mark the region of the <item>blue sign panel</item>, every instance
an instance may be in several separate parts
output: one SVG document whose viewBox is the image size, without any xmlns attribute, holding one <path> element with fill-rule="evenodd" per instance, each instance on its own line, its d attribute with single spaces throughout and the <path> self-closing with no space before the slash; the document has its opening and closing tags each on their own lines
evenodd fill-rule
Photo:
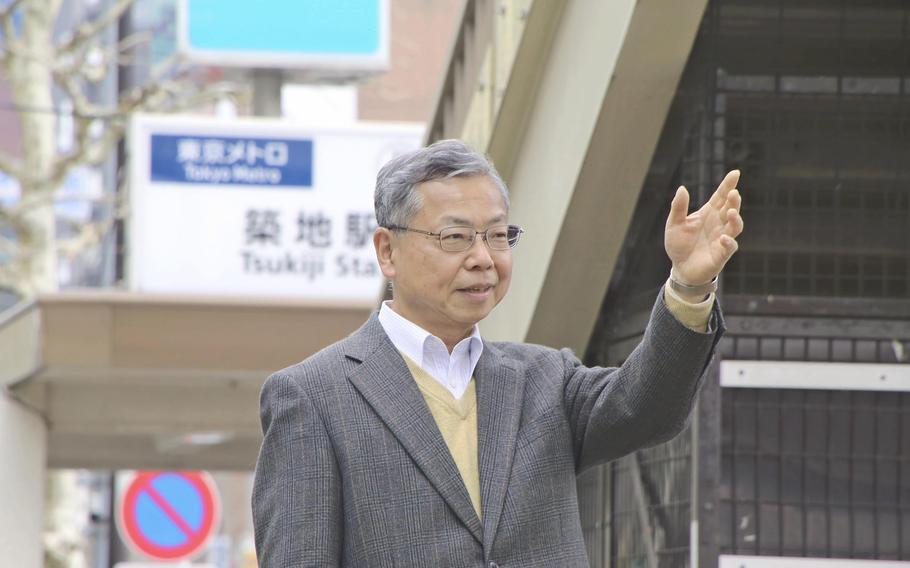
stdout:
<svg viewBox="0 0 910 568">
<path fill-rule="evenodd" d="M 150 180 L 156 182 L 203 184 L 232 184 L 237 185 L 312 187 L 313 149 L 313 140 L 263 138 L 211 137 L 153 134 L 151 140 Z"/>
<path fill-rule="evenodd" d="M 201 50 L 282 52 L 364 55 L 372 54 L 380 50 L 380 0 L 274 0 L 252 3 L 247 0 L 187 0 L 187 32 L 189 48 Z"/>
</svg>

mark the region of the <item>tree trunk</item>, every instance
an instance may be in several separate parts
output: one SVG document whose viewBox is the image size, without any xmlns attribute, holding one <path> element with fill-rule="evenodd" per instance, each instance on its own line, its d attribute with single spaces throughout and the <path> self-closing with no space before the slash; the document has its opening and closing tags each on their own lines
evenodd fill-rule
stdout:
<svg viewBox="0 0 910 568">
<path fill-rule="evenodd" d="M 22 291 L 29 295 L 56 290 L 58 285 L 57 275 L 56 232 L 53 199 L 56 188 L 48 181 L 56 156 L 56 117 L 52 95 L 53 78 L 50 66 L 54 58 L 53 39 L 54 26 L 59 7 L 59 0 L 33 0 L 22 5 L 20 45 L 27 53 L 26 57 L 12 57 L 9 79 L 15 104 L 26 111 L 20 113 L 22 125 L 21 132 L 23 175 L 21 180 L 21 203 L 29 207 L 22 217 L 23 228 L 17 239 L 20 247 L 30 253 L 20 257 L 24 262 L 21 272 L 23 276 Z"/>
</svg>

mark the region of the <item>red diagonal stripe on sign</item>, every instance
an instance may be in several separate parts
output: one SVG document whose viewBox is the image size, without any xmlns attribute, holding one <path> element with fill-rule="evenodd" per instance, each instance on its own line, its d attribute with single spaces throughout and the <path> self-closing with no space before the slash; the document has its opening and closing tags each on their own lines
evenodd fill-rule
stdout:
<svg viewBox="0 0 910 568">
<path fill-rule="evenodd" d="M 165 513 L 170 519 L 173 522 L 182 530 L 187 538 L 192 538 L 195 532 L 186 522 L 181 516 L 153 486 L 150 480 L 144 489 L 150 497 Z"/>
</svg>

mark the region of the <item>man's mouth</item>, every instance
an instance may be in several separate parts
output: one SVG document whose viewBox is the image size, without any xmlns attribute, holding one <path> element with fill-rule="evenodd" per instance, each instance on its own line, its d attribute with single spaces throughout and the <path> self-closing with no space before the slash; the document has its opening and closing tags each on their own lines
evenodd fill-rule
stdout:
<svg viewBox="0 0 910 568">
<path fill-rule="evenodd" d="M 481 293 L 486 292 L 492 289 L 493 285 L 489 284 L 476 286 L 471 287 L 459 288 L 459 291 L 474 293 Z"/>
<path fill-rule="evenodd" d="M 492 284 L 476 284 L 473 286 L 465 286 L 459 289 L 460 291 L 465 292 L 485 292 L 494 286 Z"/>
</svg>

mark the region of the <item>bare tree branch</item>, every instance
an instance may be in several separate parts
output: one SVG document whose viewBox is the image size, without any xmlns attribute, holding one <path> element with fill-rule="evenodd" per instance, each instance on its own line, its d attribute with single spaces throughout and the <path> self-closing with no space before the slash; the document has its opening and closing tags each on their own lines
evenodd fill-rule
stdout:
<svg viewBox="0 0 910 568">
<path fill-rule="evenodd" d="M 65 92 L 73 104 L 73 110 L 76 117 L 87 118 L 103 118 L 105 113 L 96 105 L 91 102 L 85 94 L 80 83 L 80 78 L 73 72 L 61 72 L 55 70 L 54 75 L 57 83 Z"/>
<path fill-rule="evenodd" d="M 12 263 L 8 263 L 4 264 L 0 264 L 0 290 L 14 291 L 18 294 L 23 294 L 21 287 L 21 280 L 19 276 L 20 271 L 14 270 Z"/>
<path fill-rule="evenodd" d="M 72 77 L 79 81 L 87 79 L 93 82 L 99 80 L 105 75 L 111 62 L 121 65 L 131 64 L 135 59 L 133 55 L 128 53 L 140 46 L 149 43 L 154 39 L 154 35 L 147 31 L 142 31 L 131 34 L 117 42 L 104 46 L 89 46 L 71 51 L 58 51 L 53 63 L 53 71 L 56 79 L 59 83 Z M 100 56 L 100 60 L 95 60 L 92 56 L 96 54 Z M 92 51 L 97 48 L 97 52 Z"/>
<path fill-rule="evenodd" d="M 120 65 L 130 64 L 134 60 L 133 56 L 125 56 L 127 52 L 131 51 L 140 46 L 150 43 L 154 37 L 151 32 L 144 31 L 134 33 L 122 39 L 117 44 L 104 49 L 105 57 L 105 61 L 109 61 L 113 59 Z"/>
<path fill-rule="evenodd" d="M 49 183 L 56 187 L 62 185 L 70 171 L 79 164 L 97 165 L 103 162 L 111 153 L 124 134 L 124 127 L 120 124 L 107 124 L 100 138 L 95 139 L 91 138 L 91 119 L 78 119 L 77 124 L 76 142 L 73 150 L 69 153 L 57 158 L 50 174 L 47 179 Z"/>
<path fill-rule="evenodd" d="M 0 20 L 10 19 L 15 11 L 25 0 L 14 0 L 8 4 L 1 9 L 0 10 Z"/>
<path fill-rule="evenodd" d="M 114 219 L 106 219 L 105 220 L 90 222 L 77 225 L 78 234 L 72 237 L 57 240 L 57 252 L 71 258 L 76 256 L 90 247 L 99 244 L 107 233 L 113 228 Z"/>
<path fill-rule="evenodd" d="M 74 114 L 78 117 L 104 119 L 123 118 L 129 113 L 146 105 L 149 99 L 161 92 L 173 89 L 172 85 L 180 83 L 173 81 L 167 81 L 161 82 L 161 77 L 174 68 L 177 60 L 176 56 L 172 56 L 163 61 L 152 70 L 149 80 L 143 87 L 134 89 L 121 97 L 121 101 L 117 107 L 109 108 L 103 108 L 91 102 L 85 94 L 81 85 L 83 77 L 77 68 L 70 64 L 54 68 L 54 78 L 74 104 Z"/>
<path fill-rule="evenodd" d="M 17 40 L 2 44 L 0 48 L 0 60 L 4 65 L 8 65 L 13 59 L 17 58 L 26 61 L 30 60 L 45 64 L 49 63 L 47 59 L 39 57 L 23 47 L 23 45 Z"/>
<path fill-rule="evenodd" d="M 100 194 L 92 193 L 67 193 L 58 195 L 52 200 L 56 203 L 65 202 L 71 202 L 75 201 L 86 202 L 101 204 L 113 204 L 119 201 L 116 195 L 111 193 L 104 193 Z"/>
<path fill-rule="evenodd" d="M 116 109 L 107 113 L 111 118 L 120 117 L 117 121 L 108 121 L 100 138 L 92 139 L 89 119 L 77 120 L 77 141 L 72 152 L 58 158 L 48 178 L 49 182 L 59 186 L 74 166 L 81 164 L 95 165 L 103 162 L 124 135 L 126 117 L 137 110 L 143 110 L 158 97 L 165 96 L 179 88 L 179 83 L 167 81 L 160 83 L 150 83 L 135 89 L 124 95 Z M 77 97 L 83 94 L 80 89 L 69 80 L 68 94 L 72 91 Z M 74 109 L 89 110 L 85 105 L 85 100 L 78 102 L 74 99 Z M 150 105 L 157 107 L 161 105 Z"/>
<path fill-rule="evenodd" d="M 52 205 L 56 203 L 78 201 L 100 204 L 113 204 L 118 212 L 124 201 L 116 194 L 62 194 L 58 192 L 33 192 L 23 197 L 13 208 L 4 208 L 0 205 L 0 225 L 7 224 L 11 226 L 19 232 L 27 229 L 22 219 L 27 213 L 35 208 Z"/>
<path fill-rule="evenodd" d="M 6 237 L 0 234 L 0 253 L 5 254 L 9 256 L 15 257 L 19 255 L 20 248 L 17 242 Z"/>
<path fill-rule="evenodd" d="M 27 229 L 23 219 L 18 215 L 4 206 L 0 205 L 0 225 L 6 225 L 10 227 L 18 234 L 20 234 Z"/>
<path fill-rule="evenodd" d="M 23 265 L 28 255 L 35 252 L 23 246 L 19 240 L 12 240 L 0 234 L 0 253 L 12 258 L 0 262 L 0 289 L 7 289 L 23 295 L 28 294 L 28 286 L 23 286 L 25 275 L 25 271 Z M 21 219 L 13 217 L 4 207 L 0 205 L 0 226 L 5 225 L 11 226 L 19 237 L 26 229 Z"/>
<path fill-rule="evenodd" d="M 48 182 L 56 186 L 62 184 L 70 170 L 78 164 L 96 165 L 104 161 L 124 135 L 127 117 L 137 111 L 153 109 L 174 111 L 193 107 L 217 99 L 227 91 L 224 85 L 216 85 L 217 89 L 188 89 L 186 80 L 160 80 L 159 78 L 174 68 L 177 60 L 172 56 L 153 70 L 149 82 L 122 95 L 118 106 L 114 109 L 103 111 L 87 99 L 76 77 L 69 73 L 57 73 L 58 81 L 73 102 L 75 112 L 78 116 L 77 121 L 76 143 L 72 152 L 58 158 L 47 178 Z M 107 119 L 103 132 L 99 138 L 91 138 L 91 122 L 87 117 Z"/>
<path fill-rule="evenodd" d="M 0 22 L 2 22 L 4 42 L 5 46 L 8 46 L 15 42 L 16 37 L 13 22 L 13 15 L 17 9 L 26 0 L 14 0 L 0 10 Z"/>
<path fill-rule="evenodd" d="M 13 258 L 11 262 L 0 264 L 0 289 L 8 290 L 25 297 L 32 295 L 35 291 L 27 280 L 27 269 L 25 266 L 25 259 L 21 254 Z"/>
<path fill-rule="evenodd" d="M 86 46 L 87 42 L 118 20 L 126 11 L 135 0 L 117 0 L 116 3 L 106 10 L 103 14 L 93 21 L 84 23 L 76 29 L 75 33 L 59 47 L 58 53 L 75 52 Z"/>
<path fill-rule="evenodd" d="M 21 168 L 22 168 L 20 160 L 14 158 L 4 153 L 0 153 L 0 170 L 10 176 L 19 179 L 22 173 Z"/>
<path fill-rule="evenodd" d="M 161 80 L 165 75 L 167 73 L 178 69 L 182 61 L 181 56 L 177 53 L 173 53 L 156 64 L 150 69 L 149 78 L 149 82 L 155 82 Z"/>
<path fill-rule="evenodd" d="M 48 176 L 48 183 L 55 187 L 60 187 L 71 170 L 84 158 L 88 147 L 92 144 L 91 133 L 91 120 L 86 118 L 78 118 L 75 122 L 76 129 L 74 136 L 75 140 L 73 145 L 73 149 L 70 153 L 63 156 L 59 156 L 54 162 L 52 169 Z"/>
</svg>

